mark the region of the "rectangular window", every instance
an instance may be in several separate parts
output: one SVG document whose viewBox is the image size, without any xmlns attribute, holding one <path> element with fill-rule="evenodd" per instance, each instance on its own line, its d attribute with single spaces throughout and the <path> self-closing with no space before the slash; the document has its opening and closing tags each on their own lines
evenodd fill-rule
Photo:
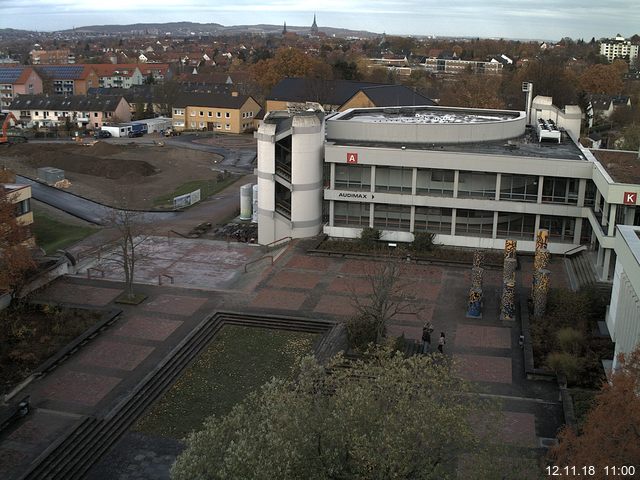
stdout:
<svg viewBox="0 0 640 480">
<path fill-rule="evenodd" d="M 397 192 L 411 194 L 412 188 L 412 177 L 413 169 L 409 168 L 395 167 L 377 167 L 375 173 L 375 192 Z"/>
<path fill-rule="evenodd" d="M 453 197 L 453 189 L 455 172 L 452 170 L 426 169 L 417 169 L 417 194 L 422 195 L 432 195 Z"/>
<path fill-rule="evenodd" d="M 534 240 L 535 215 L 529 214 L 523 214 L 508 212 L 499 212 L 497 228 L 497 238 Z"/>
<path fill-rule="evenodd" d="M 200 111 L 199 114 L 200 117 L 203 117 L 204 116 L 204 112 L 202 111 Z"/>
<path fill-rule="evenodd" d="M 208 117 L 212 117 L 213 115 L 214 114 L 210 111 L 207 112 Z"/>
<path fill-rule="evenodd" d="M 495 191 L 497 175 L 494 173 L 460 171 L 459 174 L 458 193 L 458 197 L 482 198 L 493 199 L 495 198 Z"/>
<path fill-rule="evenodd" d="M 230 118 L 230 114 L 229 112 L 225 112 L 225 118 Z"/>
<path fill-rule="evenodd" d="M 225 130 L 230 130 L 230 124 L 225 124 Z"/>
<path fill-rule="evenodd" d="M 595 204 L 595 200 L 597 189 L 595 183 L 591 180 L 587 180 L 586 184 L 585 195 L 584 205 L 592 208 Z"/>
<path fill-rule="evenodd" d="M 190 128 L 196 128 L 196 122 L 190 122 Z"/>
<path fill-rule="evenodd" d="M 451 230 L 452 209 L 448 208 L 426 207 L 416 207 L 415 211 L 414 232 L 424 232 L 450 234 Z"/>
<path fill-rule="evenodd" d="M 183 116 L 184 114 L 184 109 L 174 109 L 174 115 Z"/>
<path fill-rule="evenodd" d="M 217 111 L 219 112 L 216 112 L 216 118 L 221 118 L 221 112 Z"/>
<path fill-rule="evenodd" d="M 369 219 L 370 203 L 343 202 L 337 201 L 334 204 L 334 226 L 341 226 L 364 227 L 369 227 Z"/>
<path fill-rule="evenodd" d="M 376 204 L 374 206 L 374 227 L 380 229 L 402 231 L 410 231 L 410 225 L 411 207 L 406 205 Z"/>
<path fill-rule="evenodd" d="M 531 202 L 537 202 L 538 183 L 539 177 L 528 175 L 520 175 L 502 174 L 501 177 L 500 196 L 500 200 Z"/>
<path fill-rule="evenodd" d="M 94 112 L 94 118 L 98 117 L 98 112 Z"/>
<path fill-rule="evenodd" d="M 205 126 L 205 122 L 199 122 L 199 126 L 200 128 L 204 128 Z"/>
<path fill-rule="evenodd" d="M 196 115 L 196 111 L 190 111 L 190 115 L 191 117 L 195 117 Z"/>
<path fill-rule="evenodd" d="M 551 216 L 541 215 L 540 220 L 540 229 L 547 229 L 552 240 L 563 243 L 573 243 L 575 223 L 575 218 L 571 217 Z"/>
<path fill-rule="evenodd" d="M 574 178 L 554 177 L 545 177 L 543 181 L 542 203 L 553 203 L 577 205 L 579 180 Z"/>
<path fill-rule="evenodd" d="M 335 169 L 335 189 L 354 190 L 359 190 L 370 191 L 371 167 L 369 166 L 352 165 L 340 164 L 336 164 Z"/>
<path fill-rule="evenodd" d="M 17 217 L 25 214 L 30 212 L 31 210 L 30 203 L 30 199 L 26 199 L 22 201 L 17 203 L 15 207 L 15 216 Z"/>
<path fill-rule="evenodd" d="M 494 215 L 492 211 L 457 209 L 456 212 L 456 217 L 455 236 L 477 236 L 491 238 L 493 229 L 493 221 Z"/>
</svg>

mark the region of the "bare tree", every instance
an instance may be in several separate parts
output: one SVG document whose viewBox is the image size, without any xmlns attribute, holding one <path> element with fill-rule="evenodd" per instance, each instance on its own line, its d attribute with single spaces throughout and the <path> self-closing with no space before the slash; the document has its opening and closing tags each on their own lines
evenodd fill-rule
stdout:
<svg viewBox="0 0 640 480">
<path fill-rule="evenodd" d="M 125 294 L 127 299 L 131 300 L 135 298 L 134 287 L 135 268 L 149 256 L 139 248 L 149 237 L 148 232 L 143 228 L 142 213 L 124 209 L 114 209 L 109 222 L 110 226 L 118 232 L 118 238 L 115 243 L 116 247 L 115 253 L 106 259 L 104 263 L 109 263 L 114 264 L 123 270 L 125 289 Z"/>
<path fill-rule="evenodd" d="M 358 294 L 352 286 L 351 295 L 353 305 L 356 310 L 358 319 L 369 323 L 375 332 L 375 343 L 380 344 L 385 336 L 387 325 L 397 314 L 408 313 L 416 307 L 411 303 L 415 298 L 408 291 L 408 283 L 401 280 L 402 270 L 400 260 L 394 259 L 378 263 L 367 273 L 367 280 L 370 290 L 368 294 Z"/>
</svg>

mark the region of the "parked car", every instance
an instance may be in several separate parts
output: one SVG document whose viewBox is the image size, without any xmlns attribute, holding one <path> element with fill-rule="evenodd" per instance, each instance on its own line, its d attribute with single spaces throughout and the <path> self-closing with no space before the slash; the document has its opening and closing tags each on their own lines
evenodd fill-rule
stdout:
<svg viewBox="0 0 640 480">
<path fill-rule="evenodd" d="M 99 130 L 94 133 L 94 138 L 98 139 L 107 138 L 111 138 L 112 136 L 112 134 L 108 131 Z"/>
</svg>

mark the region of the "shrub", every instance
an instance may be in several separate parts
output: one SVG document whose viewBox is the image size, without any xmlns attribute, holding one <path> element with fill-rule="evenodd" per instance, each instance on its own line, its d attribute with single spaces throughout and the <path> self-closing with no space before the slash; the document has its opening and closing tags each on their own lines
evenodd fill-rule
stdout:
<svg viewBox="0 0 640 480">
<path fill-rule="evenodd" d="M 581 369 L 581 360 L 577 357 L 566 352 L 552 352 L 547 357 L 547 364 L 549 368 L 556 372 L 556 374 L 562 374 L 566 376 L 568 382 L 573 382 L 576 380 L 577 376 Z"/>
<path fill-rule="evenodd" d="M 575 355 L 579 355 L 585 345 L 585 339 L 583 333 L 571 327 L 560 328 L 555 334 L 556 343 L 561 351 Z"/>
<path fill-rule="evenodd" d="M 376 242 L 380 239 L 381 235 L 381 231 L 377 229 L 369 227 L 365 227 L 362 231 L 360 237 L 360 243 L 365 247 L 370 249 L 376 247 Z"/>
<path fill-rule="evenodd" d="M 350 347 L 363 353 L 369 345 L 376 342 L 377 336 L 376 325 L 368 316 L 362 315 L 357 315 L 350 318 L 346 323 L 347 338 Z"/>
<path fill-rule="evenodd" d="M 418 253 L 431 251 L 434 247 L 434 242 L 435 234 L 428 232 L 415 232 L 414 235 L 414 239 L 411 245 L 412 250 Z"/>
</svg>

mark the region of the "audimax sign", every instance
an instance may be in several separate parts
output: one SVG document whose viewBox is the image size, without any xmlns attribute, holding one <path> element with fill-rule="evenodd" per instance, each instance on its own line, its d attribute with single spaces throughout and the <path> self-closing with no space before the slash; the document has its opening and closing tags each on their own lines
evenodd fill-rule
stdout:
<svg viewBox="0 0 640 480">
<path fill-rule="evenodd" d="M 337 195 L 338 198 L 353 199 L 358 199 L 363 200 L 374 199 L 374 195 L 370 193 L 354 192 L 338 192 Z"/>
</svg>

